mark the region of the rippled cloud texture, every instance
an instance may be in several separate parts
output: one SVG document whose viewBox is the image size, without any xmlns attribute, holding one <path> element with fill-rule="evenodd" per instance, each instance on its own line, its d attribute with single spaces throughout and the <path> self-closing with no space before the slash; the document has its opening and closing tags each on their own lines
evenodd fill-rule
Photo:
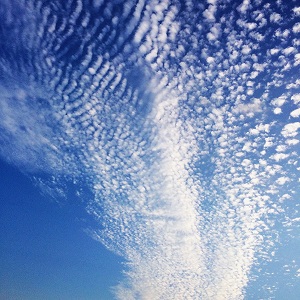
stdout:
<svg viewBox="0 0 300 300">
<path fill-rule="evenodd" d="M 91 235 L 127 261 L 124 281 L 114 288 L 115 298 L 123 299 L 242 299 L 251 277 L 249 273 L 259 257 L 269 257 L 276 242 L 274 225 L 278 220 L 291 231 L 299 224 L 298 201 L 299 194 L 300 64 L 300 8 L 295 1 L 233 1 L 223 0 L 189 1 L 154 0 L 110 1 L 43 1 L 1 0 L 0 101 L 0 132 L 1 154 L 6 160 L 33 174 L 40 172 L 86 180 L 95 198 L 84 205 L 99 223 L 99 228 L 90 229 Z"/>
</svg>

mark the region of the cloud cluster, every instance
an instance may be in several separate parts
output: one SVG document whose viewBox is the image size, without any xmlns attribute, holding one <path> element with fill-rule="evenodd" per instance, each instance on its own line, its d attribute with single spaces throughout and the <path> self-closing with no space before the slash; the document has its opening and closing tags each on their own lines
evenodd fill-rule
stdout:
<svg viewBox="0 0 300 300">
<path fill-rule="evenodd" d="M 55 1 L 51 4 L 17 2 L 22 9 L 22 17 L 12 32 L 8 13 L 3 26 L 4 37 L 12 33 L 16 41 L 26 39 L 26 47 L 19 58 L 18 46 L 9 53 L 4 46 L 0 53 L 0 75 L 10 83 L 12 76 L 19 86 L 25 81 L 30 86 L 14 94 L 10 91 L 1 100 L 1 142 L 6 144 L 1 153 L 3 157 L 20 165 L 36 169 L 48 167 L 48 172 L 58 173 L 64 171 L 87 180 L 95 198 L 87 204 L 87 211 L 98 220 L 100 229 L 92 229 L 92 236 L 127 260 L 126 279 L 114 289 L 117 299 L 175 299 L 216 299 L 242 299 L 251 277 L 251 270 L 259 256 L 269 252 L 274 243 L 270 234 L 274 220 L 284 213 L 285 206 L 291 205 L 299 177 L 299 152 L 300 106 L 298 70 L 299 24 L 295 21 L 300 7 L 281 6 L 279 2 L 255 1 L 245 0 L 238 5 L 225 1 L 209 0 L 203 4 L 191 1 L 94 1 L 92 7 L 82 0 L 69 1 L 65 5 Z M 13 6 L 7 3 L 6 8 L 13 15 L 21 12 L 15 12 Z M 43 97 L 37 106 L 37 98 L 41 92 Z"/>
</svg>

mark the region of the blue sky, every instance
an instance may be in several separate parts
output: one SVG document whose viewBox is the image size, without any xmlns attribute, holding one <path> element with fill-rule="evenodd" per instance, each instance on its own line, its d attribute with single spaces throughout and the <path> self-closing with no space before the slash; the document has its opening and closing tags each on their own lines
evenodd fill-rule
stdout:
<svg viewBox="0 0 300 300">
<path fill-rule="evenodd" d="M 113 1 L 91 0 L 45 1 L 1 0 L 0 13 L 1 46 L 0 51 L 0 98 L 1 214 L 1 297 L 27 299 L 190 299 L 285 299 L 296 299 L 299 294 L 300 262 L 296 251 L 299 247 L 299 197 L 300 61 L 300 7 L 297 1 L 238 1 L 216 0 L 198 1 L 160 0 Z"/>
<path fill-rule="evenodd" d="M 15 168 L 1 161 L 1 210 L 0 217 L 1 227 L 0 235 L 1 239 L 0 254 L 0 299 L 111 299 L 111 295 L 109 287 L 115 285 L 121 278 L 121 258 L 106 250 L 103 246 L 92 239 L 82 230 L 86 227 L 86 214 L 77 202 L 71 201 L 59 205 L 53 202 L 53 198 L 42 195 L 30 179 Z"/>
</svg>

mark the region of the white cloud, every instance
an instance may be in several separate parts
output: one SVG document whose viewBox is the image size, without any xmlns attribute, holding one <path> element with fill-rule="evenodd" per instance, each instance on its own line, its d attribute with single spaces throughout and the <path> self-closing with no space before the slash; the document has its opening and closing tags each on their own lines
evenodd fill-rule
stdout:
<svg viewBox="0 0 300 300">
<path fill-rule="evenodd" d="M 276 182 L 280 185 L 284 185 L 285 183 L 290 181 L 288 177 L 281 177 L 277 179 Z"/>
<path fill-rule="evenodd" d="M 213 61 L 215 61 L 213 57 L 208 57 L 207 60 L 208 63 L 211 64 L 215 62 Z"/>
<path fill-rule="evenodd" d="M 281 114 L 282 112 L 281 108 L 279 107 L 277 107 L 273 110 L 274 114 Z"/>
<path fill-rule="evenodd" d="M 285 55 L 289 55 L 297 50 L 295 48 L 291 46 L 292 47 L 288 47 L 282 50 L 282 51 Z"/>
<path fill-rule="evenodd" d="M 249 45 L 243 45 L 242 50 L 242 52 L 244 55 L 248 55 L 251 51 L 251 49 Z"/>
<path fill-rule="evenodd" d="M 237 9 L 240 13 L 245 14 L 250 7 L 250 0 L 243 0 L 243 3 L 239 5 Z"/>
<path fill-rule="evenodd" d="M 286 140 L 286 143 L 289 145 L 295 145 L 299 143 L 299 140 L 295 139 L 290 139 Z"/>
<path fill-rule="evenodd" d="M 296 94 L 292 95 L 291 99 L 292 99 L 295 104 L 296 104 L 300 103 L 300 94 Z"/>
<path fill-rule="evenodd" d="M 217 9 L 216 5 L 212 4 L 209 4 L 208 8 L 203 12 L 203 15 L 205 19 L 209 22 L 215 22 L 215 14 Z"/>
<path fill-rule="evenodd" d="M 273 159 L 278 162 L 285 159 L 289 157 L 289 155 L 284 153 L 277 153 L 273 155 L 269 158 Z"/>
<path fill-rule="evenodd" d="M 279 152 L 283 152 L 287 150 L 287 147 L 284 145 L 279 145 L 276 147 L 276 151 Z"/>
<path fill-rule="evenodd" d="M 300 31 L 300 23 L 296 23 L 293 27 L 292 29 L 294 33 L 299 33 Z"/>
<path fill-rule="evenodd" d="M 294 110 L 289 114 L 294 118 L 296 118 L 300 116 L 300 108 Z"/>
<path fill-rule="evenodd" d="M 274 55 L 278 54 L 280 51 L 280 49 L 276 48 L 272 48 L 270 51 L 271 54 Z"/>
<path fill-rule="evenodd" d="M 281 96 L 271 101 L 271 104 L 274 106 L 278 107 L 282 107 L 286 101 L 286 96 L 284 95 Z"/>
<path fill-rule="evenodd" d="M 294 57 L 295 63 L 294 61 L 294 65 L 295 67 L 299 65 L 300 63 L 300 53 L 296 53 Z"/>
<path fill-rule="evenodd" d="M 295 15 L 299 16 L 300 14 L 300 7 L 295 7 L 294 6 L 293 11 L 295 14 Z"/>
<path fill-rule="evenodd" d="M 290 123 L 285 125 L 282 130 L 281 133 L 284 137 L 295 137 L 297 134 L 297 132 L 300 127 L 300 122 L 293 122 L 295 123 Z"/>
<path fill-rule="evenodd" d="M 275 12 L 271 14 L 270 17 L 270 21 L 274 23 L 279 23 L 282 19 L 281 15 L 277 13 L 276 14 Z"/>
<path fill-rule="evenodd" d="M 238 113 L 253 114 L 261 111 L 261 108 L 262 104 L 260 100 L 256 98 L 256 99 L 253 100 L 253 102 L 247 103 L 240 103 L 235 107 L 234 111 Z"/>
</svg>

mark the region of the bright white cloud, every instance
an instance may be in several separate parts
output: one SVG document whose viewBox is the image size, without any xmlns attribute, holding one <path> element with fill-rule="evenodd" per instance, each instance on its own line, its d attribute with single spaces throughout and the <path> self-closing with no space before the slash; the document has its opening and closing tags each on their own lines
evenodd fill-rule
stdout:
<svg viewBox="0 0 300 300">
<path fill-rule="evenodd" d="M 297 132 L 300 127 L 300 122 L 293 122 L 295 123 L 290 123 L 284 126 L 281 132 L 281 134 L 285 137 L 295 137 L 297 134 Z"/>
<path fill-rule="evenodd" d="M 292 29 L 294 33 L 299 33 L 300 31 L 300 23 L 296 23 L 293 27 Z"/>
<path fill-rule="evenodd" d="M 300 116 L 300 108 L 294 110 L 289 114 L 294 118 L 296 118 Z"/>
<path fill-rule="evenodd" d="M 281 15 L 278 13 L 274 13 L 276 12 L 272 13 L 270 17 L 270 21 L 276 23 L 280 23 L 278 22 L 282 20 L 282 19 Z"/>
</svg>

